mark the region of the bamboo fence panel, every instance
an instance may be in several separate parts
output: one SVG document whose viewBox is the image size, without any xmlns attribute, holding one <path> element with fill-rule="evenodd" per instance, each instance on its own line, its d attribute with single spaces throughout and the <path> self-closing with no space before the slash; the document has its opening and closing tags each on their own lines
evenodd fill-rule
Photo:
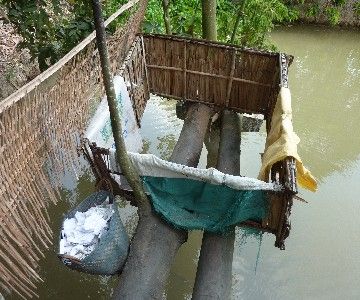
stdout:
<svg viewBox="0 0 360 300">
<path fill-rule="evenodd" d="M 266 52 L 249 49 L 208 41 L 164 35 L 144 35 L 147 68 L 149 77 L 149 88 L 152 93 L 171 98 L 199 102 L 235 110 L 240 112 L 259 113 L 269 116 L 269 112 L 274 106 L 279 89 L 280 77 L 279 53 Z"/>
<path fill-rule="evenodd" d="M 42 281 L 37 272 L 39 258 L 44 256 L 41 249 L 48 248 L 52 241 L 52 232 L 49 225 L 50 219 L 47 210 L 49 203 L 56 203 L 59 197 L 57 188 L 66 171 L 78 167 L 77 146 L 91 114 L 93 103 L 98 101 L 99 92 L 103 94 L 101 70 L 93 33 L 53 66 L 0 103 L 0 274 L 0 287 L 6 292 L 13 292 L 25 299 L 35 296 L 36 283 Z M 146 8 L 147 0 L 131 0 L 106 21 L 106 25 L 130 8 L 132 13 L 124 26 L 109 39 L 108 43 L 113 72 L 121 72 L 124 61 L 129 50 L 135 39 Z M 145 64 L 139 64 L 134 60 L 143 59 L 143 49 L 134 51 L 133 65 L 127 70 L 135 72 L 133 76 L 145 91 L 148 85 L 143 84 Z M 146 96 L 146 92 L 137 89 L 138 94 Z M 137 41 L 138 49 L 142 44 Z"/>
</svg>

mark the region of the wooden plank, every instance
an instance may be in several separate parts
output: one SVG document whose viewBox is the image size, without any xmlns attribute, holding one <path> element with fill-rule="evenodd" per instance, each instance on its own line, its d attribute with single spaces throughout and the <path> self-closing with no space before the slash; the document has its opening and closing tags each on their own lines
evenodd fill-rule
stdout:
<svg viewBox="0 0 360 300">
<path fill-rule="evenodd" d="M 187 95 L 187 75 L 186 77 L 187 69 L 187 49 L 185 41 L 183 44 L 184 49 L 183 50 L 183 96 L 184 100 L 186 99 Z"/>
<path fill-rule="evenodd" d="M 228 76 L 223 76 L 223 75 L 207 73 L 198 71 L 190 70 L 186 70 L 187 73 L 200 75 L 210 77 L 225 79 L 229 79 L 232 77 Z M 267 84 L 245 79 L 239 78 L 233 77 L 235 78 L 232 78 L 233 81 L 249 83 L 250 84 L 262 86 L 270 88 L 274 88 L 276 86 L 269 84 Z M 183 68 L 173 67 L 169 66 L 149 65 L 147 65 L 148 69 L 170 70 L 173 71 L 183 71 Z"/>
<path fill-rule="evenodd" d="M 237 51 L 235 50 L 233 50 L 233 52 L 231 68 L 229 76 L 228 86 L 227 87 L 226 102 L 225 106 L 228 107 L 229 105 L 230 98 L 231 92 L 234 73 L 235 68 L 236 58 Z"/>
<path fill-rule="evenodd" d="M 258 55 L 270 57 L 277 57 L 278 53 L 276 52 L 265 51 L 261 50 L 244 47 L 241 47 L 237 45 L 226 44 L 219 42 L 193 38 L 176 36 L 172 35 L 171 36 L 162 34 L 144 34 L 145 39 L 151 39 L 151 38 L 168 40 L 175 41 L 185 41 L 188 43 L 211 46 L 218 48 L 234 50 L 233 49 L 241 50 L 242 52 L 251 53 Z"/>
</svg>

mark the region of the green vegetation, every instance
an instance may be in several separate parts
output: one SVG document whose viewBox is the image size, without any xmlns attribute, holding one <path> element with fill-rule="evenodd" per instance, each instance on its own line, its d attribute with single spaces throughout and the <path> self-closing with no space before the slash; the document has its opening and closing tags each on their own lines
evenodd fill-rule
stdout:
<svg viewBox="0 0 360 300">
<path fill-rule="evenodd" d="M 306 15 L 309 17 L 315 17 L 320 14 L 321 10 L 320 5 L 318 3 L 314 3 L 313 5 L 312 3 L 306 12 Z"/>
<path fill-rule="evenodd" d="M 353 8 L 356 16 L 360 17 L 360 2 L 357 2 L 355 3 Z"/>
<path fill-rule="evenodd" d="M 324 16 L 328 23 L 333 26 L 338 25 L 341 20 L 341 11 L 344 7 L 349 1 L 345 0 L 332 0 L 324 1 L 320 6 L 320 1 L 316 0 L 308 1 L 300 0 L 298 5 L 294 5 L 299 9 L 305 11 L 305 14 L 307 17 L 316 18 L 320 16 Z M 352 8 L 355 16 L 360 16 L 360 2 L 355 1 Z"/>
<path fill-rule="evenodd" d="M 89 0 L 53 0 L 49 1 L 41 0 L 36 1 L 20 0 L 0 0 L 0 2 L 7 10 L 7 16 L 18 32 L 22 36 L 23 40 L 19 45 L 20 48 L 28 48 L 33 59 L 37 58 L 41 70 L 45 70 L 50 65 L 54 63 L 59 59 L 90 33 L 93 29 L 93 20 L 91 7 Z M 104 2 L 104 12 L 107 16 L 111 13 L 118 7 L 128 1 L 124 0 L 110 0 Z"/>
<path fill-rule="evenodd" d="M 298 15 L 296 10 L 285 5 L 285 2 L 280 0 L 270 0 L 266 1 L 260 0 L 241 0 L 237 1 L 223 0 L 217 0 L 217 13 L 218 41 L 231 42 L 244 46 L 262 48 L 267 48 L 272 47 L 266 38 L 267 33 L 271 31 L 276 23 L 289 22 L 296 20 Z M 196 37 L 201 37 L 202 32 L 201 25 L 201 2 L 197 0 L 184 0 L 182 1 L 171 1 L 169 7 L 169 13 L 171 28 L 171 32 L 181 35 Z M 157 33 L 165 33 L 165 24 L 163 18 L 163 10 L 160 0 L 150 0 L 145 22 L 144 27 L 145 31 Z M 232 38 L 233 32 L 235 32 L 233 40 Z"/>
<path fill-rule="evenodd" d="M 339 23 L 341 15 L 339 9 L 335 6 L 328 6 L 330 7 L 326 7 L 324 11 L 330 23 L 330 24 L 335 25 Z"/>
<path fill-rule="evenodd" d="M 8 18 L 15 27 L 24 40 L 18 46 L 29 49 L 32 59 L 37 59 L 41 70 L 44 70 L 59 59 L 92 31 L 94 27 L 90 2 L 86 0 L 40 0 L 36 1 L 20 0 L 0 0 L 0 4 L 6 8 Z M 267 34 L 274 28 L 275 24 L 288 23 L 298 19 L 300 9 L 305 10 L 305 15 L 309 17 L 316 17 L 321 14 L 326 16 L 329 22 L 335 25 L 340 21 L 340 10 L 347 0 L 329 0 L 325 6 L 320 6 L 317 1 L 289 0 L 217 0 L 217 37 L 218 41 L 234 43 L 243 46 L 264 49 L 271 49 L 275 47 L 267 40 Z M 196 37 L 201 37 L 202 33 L 201 22 L 201 0 L 149 0 L 148 7 L 143 28 L 145 32 L 162 33 L 168 33 Z M 101 4 L 106 18 L 128 0 L 103 0 Z M 360 3 L 356 1 L 353 9 L 356 15 L 360 14 Z M 109 29 L 114 30 L 115 26 Z"/>
</svg>

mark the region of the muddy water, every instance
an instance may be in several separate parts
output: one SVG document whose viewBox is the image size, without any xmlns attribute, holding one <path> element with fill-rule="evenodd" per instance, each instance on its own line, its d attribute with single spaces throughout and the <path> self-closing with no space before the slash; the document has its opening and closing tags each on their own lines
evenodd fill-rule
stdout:
<svg viewBox="0 0 360 300">
<path fill-rule="evenodd" d="M 309 203 L 295 203 L 291 217 L 292 230 L 284 252 L 274 247 L 274 237 L 270 235 L 244 237 L 242 232 L 238 231 L 234 255 L 233 272 L 233 299 L 360 299 L 360 200 L 360 33 L 355 31 L 333 30 L 316 27 L 294 27 L 277 30 L 271 37 L 280 50 L 294 55 L 295 59 L 290 72 L 290 87 L 293 95 L 294 127 L 301 139 L 299 151 L 304 161 L 319 181 L 319 191 L 314 194 L 301 189 L 301 194 Z M 40 299 L 109 299 L 117 278 L 98 277 L 70 271 L 60 264 L 55 255 L 57 249 L 56 245 L 49 250 L 41 264 L 41 274 L 45 281 L 38 285 Z M 165 158 L 169 156 L 180 132 L 182 123 L 174 114 L 175 103 L 153 99 L 147 107 L 142 126 L 142 131 L 147 151 Z M 200 231 L 190 234 L 188 243 L 181 248 L 171 272 L 167 290 L 167 299 L 189 299 L 194 281 L 201 237 Z M 260 166 L 259 153 L 263 151 L 265 136 L 263 130 L 260 134 L 246 133 L 242 136 L 241 174 L 249 176 L 256 176 Z M 71 192 L 64 189 L 63 195 L 64 201 L 50 211 L 56 236 L 63 212 L 69 209 L 92 189 L 92 180 L 90 174 L 84 174 Z M 205 165 L 205 153 L 202 154 L 201 165 Z"/>
<path fill-rule="evenodd" d="M 290 86 L 293 98 L 294 126 L 301 140 L 299 152 L 305 163 L 319 180 L 319 189 L 316 194 L 301 189 L 301 194 L 309 203 L 295 203 L 291 219 L 293 229 L 286 243 L 286 251 L 281 251 L 274 247 L 274 237 L 270 235 L 244 237 L 242 232 L 238 231 L 234 255 L 233 272 L 233 299 L 360 299 L 360 220 L 359 216 L 360 210 L 360 116 L 360 31 L 333 30 L 317 27 L 292 27 L 278 30 L 271 36 L 279 50 L 295 55 L 294 62 L 290 69 Z M 185 246 L 177 260 L 171 277 L 169 299 L 182 299 L 190 297 L 195 274 L 196 260 L 198 256 L 198 248 Z M 242 135 L 241 175 L 256 176 L 260 166 L 259 153 L 263 151 L 265 136 L 264 131 L 262 134 L 248 133 Z M 201 237 L 195 233 L 191 241 L 197 246 Z"/>
</svg>

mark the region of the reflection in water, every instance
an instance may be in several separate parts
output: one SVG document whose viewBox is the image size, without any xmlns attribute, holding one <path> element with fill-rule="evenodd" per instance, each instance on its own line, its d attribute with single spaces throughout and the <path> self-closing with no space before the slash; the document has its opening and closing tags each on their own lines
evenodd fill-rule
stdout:
<svg viewBox="0 0 360 300">
<path fill-rule="evenodd" d="M 170 157 L 173 148 L 178 138 L 182 127 L 183 121 L 177 118 L 175 110 L 176 101 L 170 100 L 165 100 L 158 97 L 152 97 L 151 101 L 148 101 L 145 113 L 142 120 L 141 129 L 142 137 L 146 139 L 147 152 L 155 154 L 164 159 L 166 159 Z"/>
<path fill-rule="evenodd" d="M 272 34 L 272 38 L 281 51 L 287 52 L 295 56 L 294 62 L 290 69 L 290 86 L 293 98 L 294 120 L 294 127 L 301 139 L 299 152 L 304 160 L 311 170 L 316 170 L 315 175 L 321 180 L 336 170 L 343 170 L 349 167 L 354 160 L 359 156 L 360 152 L 360 124 L 358 118 L 360 111 L 360 35 L 358 31 L 334 30 L 314 26 L 302 27 L 283 28 Z"/>
<path fill-rule="evenodd" d="M 279 49 L 295 56 L 294 62 L 290 70 L 290 87 L 293 95 L 294 127 L 301 139 L 299 152 L 305 163 L 320 180 L 319 191 L 315 193 L 300 191 L 309 204 L 295 202 L 291 218 L 292 230 L 284 252 L 274 247 L 274 236 L 264 233 L 259 253 L 259 238 L 253 235 L 241 240 L 242 234 L 238 231 L 234 254 L 233 273 L 233 299 L 360 299 L 360 238 L 359 234 L 360 222 L 359 214 L 360 174 L 360 33 L 355 31 L 335 30 L 309 26 L 279 29 L 271 35 Z M 55 235 L 54 246 L 45 253 L 46 257 L 41 263 L 41 275 L 46 281 L 38 286 L 40 299 L 108 299 L 117 278 L 102 277 L 83 274 L 65 268 L 56 257 L 58 235 L 62 215 L 93 190 L 91 175 L 84 174 L 72 192 L 63 192 L 63 200 L 49 211 Z M 168 158 L 179 135 L 183 122 L 175 117 L 175 101 L 166 101 L 155 97 L 148 105 L 142 123 L 141 133 L 145 140 L 144 151 Z M 202 234 L 197 231 L 190 234 L 188 242 L 182 246 L 178 254 L 169 279 L 167 294 L 168 299 L 187 299 L 191 297 Z M 260 153 L 264 148 L 265 136 L 263 129 L 260 134 L 244 132 L 242 139 L 241 174 L 256 177 L 260 167 Z M 206 151 L 201 156 L 200 167 L 205 165 Z M 129 214 L 128 209 L 123 209 L 123 215 Z M 14 296 L 8 299 L 18 299 Z"/>
<path fill-rule="evenodd" d="M 162 137 L 158 137 L 159 145 L 158 143 L 157 149 L 159 152 L 159 157 L 165 160 L 168 160 L 170 157 L 177 141 L 177 139 L 174 134 L 169 134 Z"/>
</svg>

